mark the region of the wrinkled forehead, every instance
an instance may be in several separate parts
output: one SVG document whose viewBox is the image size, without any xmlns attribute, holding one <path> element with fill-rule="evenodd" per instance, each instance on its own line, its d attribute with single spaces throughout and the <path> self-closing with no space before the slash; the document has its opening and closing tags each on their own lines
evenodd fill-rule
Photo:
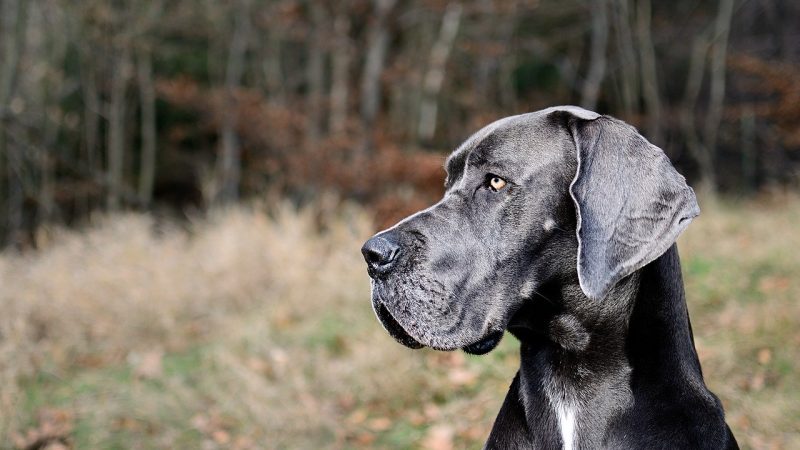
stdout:
<svg viewBox="0 0 800 450">
<path fill-rule="evenodd" d="M 541 112 L 537 112 L 503 118 L 486 126 L 471 136 L 450 155 L 445 164 L 447 174 L 446 187 L 450 187 L 460 179 L 468 166 L 483 167 L 499 175 L 516 173 L 519 177 L 520 173 L 538 162 L 545 162 L 563 154 L 564 141 L 571 142 L 565 130 L 555 124 L 552 118 Z"/>
</svg>

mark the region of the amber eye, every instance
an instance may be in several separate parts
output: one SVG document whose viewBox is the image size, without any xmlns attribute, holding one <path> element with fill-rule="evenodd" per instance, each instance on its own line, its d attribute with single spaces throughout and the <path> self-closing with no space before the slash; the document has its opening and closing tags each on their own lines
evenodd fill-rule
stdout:
<svg viewBox="0 0 800 450">
<path fill-rule="evenodd" d="M 507 182 L 503 179 L 497 176 L 491 176 L 491 178 L 489 178 L 489 186 L 492 190 L 496 192 L 502 189 L 506 186 Z"/>
</svg>

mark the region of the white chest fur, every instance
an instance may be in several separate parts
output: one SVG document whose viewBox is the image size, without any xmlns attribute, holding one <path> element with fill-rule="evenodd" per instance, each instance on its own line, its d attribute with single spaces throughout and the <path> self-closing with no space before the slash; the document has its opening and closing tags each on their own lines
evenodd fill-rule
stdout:
<svg viewBox="0 0 800 450">
<path fill-rule="evenodd" d="M 556 401 L 554 407 L 555 405 L 564 450 L 573 450 L 575 427 L 575 410 L 564 402 Z"/>
</svg>

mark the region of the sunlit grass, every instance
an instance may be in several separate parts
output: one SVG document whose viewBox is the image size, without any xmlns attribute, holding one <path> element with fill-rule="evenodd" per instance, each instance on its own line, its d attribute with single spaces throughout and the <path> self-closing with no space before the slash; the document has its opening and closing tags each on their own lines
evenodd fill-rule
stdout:
<svg viewBox="0 0 800 450">
<path fill-rule="evenodd" d="M 299 212 L 284 206 L 269 208 L 238 208 L 195 222 L 187 230 L 155 224 L 148 216 L 126 215 L 103 219 L 82 232 L 56 231 L 41 251 L 23 256 L 7 253 L 0 257 L 0 447 L 25 446 L 38 437 L 83 448 L 448 448 L 478 448 L 486 437 L 518 364 L 518 343 L 508 334 L 497 350 L 483 357 L 402 348 L 381 329 L 369 305 L 369 286 L 358 248 L 372 230 L 366 215 L 356 208 L 312 208 Z M 709 386 L 723 399 L 733 432 L 745 448 L 800 448 L 800 383 L 797 376 L 800 357 L 800 253 L 800 201 L 792 199 L 767 206 L 702 202 L 703 213 L 679 240 L 696 342 Z"/>
</svg>

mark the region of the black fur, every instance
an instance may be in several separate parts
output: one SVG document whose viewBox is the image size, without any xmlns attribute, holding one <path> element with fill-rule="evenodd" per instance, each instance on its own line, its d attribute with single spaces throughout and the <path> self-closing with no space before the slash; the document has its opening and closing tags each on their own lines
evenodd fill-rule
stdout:
<svg viewBox="0 0 800 450">
<path fill-rule="evenodd" d="M 700 448 L 739 448 L 724 420 L 721 404 L 704 384 L 688 317 L 675 238 L 699 212 L 693 193 L 662 152 L 621 121 L 574 107 L 559 107 L 498 121 L 473 135 L 448 158 L 445 197 L 437 204 L 376 235 L 362 248 L 373 276 L 373 307 L 389 333 L 403 345 L 484 354 L 495 348 L 506 329 L 521 341 L 521 364 L 485 447 L 493 449 Z M 507 183 L 498 191 L 488 182 L 498 176 Z"/>
</svg>

